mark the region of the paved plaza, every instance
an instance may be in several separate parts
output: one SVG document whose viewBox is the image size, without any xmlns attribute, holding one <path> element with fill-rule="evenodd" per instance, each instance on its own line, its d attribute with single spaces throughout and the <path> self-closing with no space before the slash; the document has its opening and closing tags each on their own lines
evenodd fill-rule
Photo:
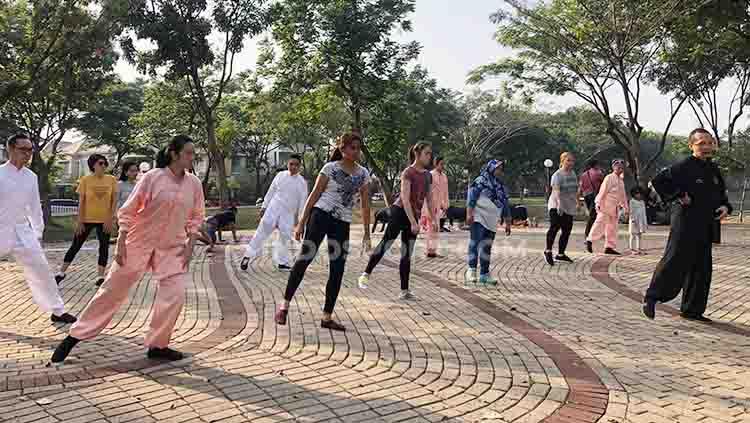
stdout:
<svg viewBox="0 0 750 423">
<path fill-rule="evenodd" d="M 100 338 L 80 344 L 63 365 L 48 365 L 51 352 L 69 328 L 55 324 L 32 303 L 21 272 L 11 260 L 0 264 L 0 422 L 404 422 L 486 422 L 721 423 L 750 422 L 750 227 L 725 225 L 723 244 L 714 249 L 714 277 L 708 315 L 717 321 L 712 326 L 684 320 L 678 316 L 679 301 L 659 307 L 655 322 L 641 316 L 640 300 L 666 240 L 665 228 L 654 228 L 644 237 L 649 256 L 615 258 L 583 253 L 582 226 L 576 225 L 568 254 L 577 262 L 548 267 L 543 258 L 544 229 L 520 229 L 508 240 L 500 233 L 494 249 L 493 273 L 500 281 L 496 287 L 465 287 L 463 280 L 466 231 L 444 235 L 443 258 L 426 259 L 422 248 L 417 249 L 411 282 L 417 301 L 399 301 L 398 258 L 391 254 L 373 273 L 369 289 L 358 289 L 356 281 L 368 258 L 358 249 L 352 251 L 335 315 L 349 330 L 339 334 L 319 328 L 328 264 L 324 254 L 312 265 L 291 307 L 288 326 L 276 326 L 272 316 L 282 296 L 288 274 L 276 271 L 268 257 L 252 262 L 248 272 L 238 270 L 243 246 L 228 244 L 212 254 L 197 250 L 183 313 L 178 321 L 173 347 L 190 354 L 184 361 L 165 364 L 147 360 L 142 342 L 149 323 L 156 282 L 147 276 L 135 286 L 129 299 Z M 61 288 L 71 312 L 78 314 L 96 291 L 95 251 L 83 250 Z M 67 245 L 50 245 L 48 256 L 57 268 Z M 355 242 L 362 236 L 358 226 L 351 235 Z M 625 251 L 624 231 L 619 246 Z"/>
</svg>

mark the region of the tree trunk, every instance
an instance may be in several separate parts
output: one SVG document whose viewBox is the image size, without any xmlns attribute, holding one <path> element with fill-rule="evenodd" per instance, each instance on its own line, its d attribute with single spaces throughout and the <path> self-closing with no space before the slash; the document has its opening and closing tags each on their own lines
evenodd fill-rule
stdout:
<svg viewBox="0 0 750 423">
<path fill-rule="evenodd" d="M 51 188 L 49 178 L 49 168 L 47 162 L 42 157 L 39 151 L 35 149 L 31 166 L 31 168 L 36 174 L 38 178 L 38 184 L 40 199 L 42 203 L 42 209 L 45 226 L 49 224 L 51 216 L 51 207 L 49 199 Z"/>
<path fill-rule="evenodd" d="M 361 149 L 372 171 L 376 174 L 381 182 L 381 187 L 383 194 L 386 207 L 390 207 L 393 201 L 392 183 L 386 175 L 384 171 L 376 162 L 367 148 L 364 138 L 364 132 L 362 131 L 361 118 L 361 109 L 359 105 L 358 105 L 353 108 L 354 126 L 355 129 L 360 131 L 360 135 L 363 137 Z"/>
<path fill-rule="evenodd" d="M 204 198 L 208 199 L 209 193 L 209 186 L 211 170 L 213 160 L 212 160 L 210 152 L 208 155 L 207 153 L 207 158 L 208 162 L 205 174 L 202 181 L 202 186 L 204 194 Z"/>
<path fill-rule="evenodd" d="M 213 164 L 217 173 L 216 177 L 217 183 L 217 190 L 219 194 L 219 201 L 222 205 L 227 198 L 227 174 L 225 165 L 224 156 L 220 150 L 217 143 L 215 129 L 215 118 L 211 112 L 206 118 L 207 133 L 210 155 L 213 159 Z"/>
</svg>

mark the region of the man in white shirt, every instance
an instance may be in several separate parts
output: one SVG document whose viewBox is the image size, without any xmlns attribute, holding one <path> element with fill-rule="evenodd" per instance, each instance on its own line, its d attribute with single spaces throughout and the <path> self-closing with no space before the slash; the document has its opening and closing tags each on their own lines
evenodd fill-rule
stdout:
<svg viewBox="0 0 750 423">
<path fill-rule="evenodd" d="M 248 246 L 240 265 L 242 270 L 247 270 L 250 260 L 261 255 L 265 240 L 273 233 L 274 229 L 279 229 L 280 242 L 275 245 L 274 252 L 274 258 L 280 271 L 291 271 L 290 262 L 289 245 L 292 235 L 292 231 L 303 211 L 308 194 L 307 181 L 300 175 L 301 157 L 295 154 L 290 157 L 287 164 L 287 170 L 277 173 L 265 197 L 260 211 L 261 219 L 255 234 Z"/>
<path fill-rule="evenodd" d="M 75 317 L 65 312 L 63 301 L 40 243 L 44 229 L 44 224 L 38 187 L 38 179 L 35 173 L 25 167 L 32 157 L 33 147 L 29 137 L 22 134 L 11 136 L 7 141 L 8 161 L 0 167 L 0 231 L 0 258 L 12 254 L 18 264 L 23 267 L 26 280 L 35 302 L 43 311 L 51 313 L 51 322 L 70 324 L 76 321 Z"/>
</svg>

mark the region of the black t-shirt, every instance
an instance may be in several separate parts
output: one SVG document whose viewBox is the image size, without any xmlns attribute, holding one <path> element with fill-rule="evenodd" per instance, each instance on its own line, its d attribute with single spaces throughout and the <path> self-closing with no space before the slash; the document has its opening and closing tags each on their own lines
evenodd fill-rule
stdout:
<svg viewBox="0 0 750 423">
<path fill-rule="evenodd" d="M 219 227 L 223 227 L 235 223 L 235 214 L 231 211 L 224 211 L 213 216 L 209 219 L 212 221 Z"/>
</svg>

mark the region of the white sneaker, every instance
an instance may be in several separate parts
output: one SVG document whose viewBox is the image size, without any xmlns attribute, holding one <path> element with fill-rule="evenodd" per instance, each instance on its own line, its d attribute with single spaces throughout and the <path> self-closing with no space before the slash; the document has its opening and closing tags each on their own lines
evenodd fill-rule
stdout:
<svg viewBox="0 0 750 423">
<path fill-rule="evenodd" d="M 416 296 L 415 296 L 408 290 L 402 290 L 399 296 L 399 299 L 402 300 L 416 300 Z"/>
<path fill-rule="evenodd" d="M 478 279 L 477 275 L 477 271 L 474 269 L 469 268 L 466 272 L 465 275 L 465 283 L 470 284 L 476 284 Z"/>
<path fill-rule="evenodd" d="M 363 273 L 358 279 L 358 285 L 360 289 L 366 289 L 368 288 L 369 280 L 369 275 L 365 273 Z"/>
</svg>

